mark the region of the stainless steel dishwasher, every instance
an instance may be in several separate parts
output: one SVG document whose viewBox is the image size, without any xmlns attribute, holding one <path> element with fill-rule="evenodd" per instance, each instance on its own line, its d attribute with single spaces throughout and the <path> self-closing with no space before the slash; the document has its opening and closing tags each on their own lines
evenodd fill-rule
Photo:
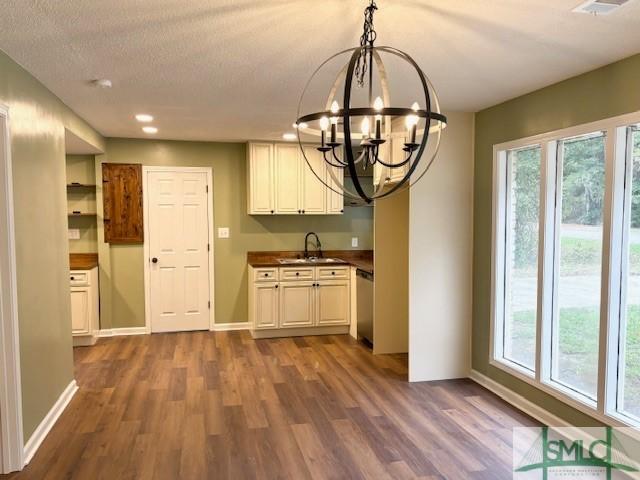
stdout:
<svg viewBox="0 0 640 480">
<path fill-rule="evenodd" d="M 357 328 L 358 336 L 363 338 L 373 346 L 373 284 L 374 274 L 360 269 L 356 269 L 357 307 Z"/>
</svg>

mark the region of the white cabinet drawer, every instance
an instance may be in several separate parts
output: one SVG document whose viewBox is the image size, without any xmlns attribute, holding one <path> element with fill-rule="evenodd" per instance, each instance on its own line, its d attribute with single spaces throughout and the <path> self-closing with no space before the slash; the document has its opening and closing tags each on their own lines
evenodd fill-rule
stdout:
<svg viewBox="0 0 640 480">
<path fill-rule="evenodd" d="M 318 271 L 317 280 L 342 279 L 349 279 L 349 267 L 317 267 L 317 273 Z"/>
<path fill-rule="evenodd" d="M 87 271 L 70 271 L 70 286 L 85 286 L 89 285 L 89 276 Z"/>
<path fill-rule="evenodd" d="M 274 267 L 272 268 L 258 268 L 254 269 L 254 282 L 269 281 L 278 281 L 278 268 Z"/>
<path fill-rule="evenodd" d="M 299 267 L 295 268 L 280 268 L 280 281 L 286 281 L 304 280 L 306 281 L 315 279 L 314 273 L 314 267 Z"/>
</svg>

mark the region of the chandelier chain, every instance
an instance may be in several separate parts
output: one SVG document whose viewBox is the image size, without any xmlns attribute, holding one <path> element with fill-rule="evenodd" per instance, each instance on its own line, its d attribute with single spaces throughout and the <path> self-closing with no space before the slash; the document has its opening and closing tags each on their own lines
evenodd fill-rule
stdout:
<svg viewBox="0 0 640 480">
<path fill-rule="evenodd" d="M 360 46 L 365 47 L 369 46 L 372 47 L 377 36 L 373 23 L 373 17 L 374 13 L 378 8 L 374 0 L 370 0 L 370 5 L 364 9 L 364 18 L 363 33 L 360 39 Z M 360 88 L 364 87 L 365 82 L 365 78 L 372 53 L 369 48 L 362 48 L 354 73 L 357 83 Z"/>
</svg>

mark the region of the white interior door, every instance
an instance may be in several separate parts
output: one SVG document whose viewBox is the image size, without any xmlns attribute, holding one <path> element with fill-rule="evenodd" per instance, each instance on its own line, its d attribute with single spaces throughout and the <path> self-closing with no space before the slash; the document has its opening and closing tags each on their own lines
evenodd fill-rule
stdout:
<svg viewBox="0 0 640 480">
<path fill-rule="evenodd" d="M 177 169 L 169 171 L 147 171 L 148 218 L 147 237 L 149 257 L 149 309 L 152 332 L 203 330 L 209 329 L 210 304 L 209 265 L 208 184 L 208 175 L 204 172 L 187 171 Z"/>
</svg>

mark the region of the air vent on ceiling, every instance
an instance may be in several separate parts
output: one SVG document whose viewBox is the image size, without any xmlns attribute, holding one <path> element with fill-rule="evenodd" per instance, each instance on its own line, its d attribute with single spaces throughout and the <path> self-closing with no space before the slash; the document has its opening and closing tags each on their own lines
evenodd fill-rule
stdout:
<svg viewBox="0 0 640 480">
<path fill-rule="evenodd" d="M 572 12 L 584 13 L 588 13 L 596 15 L 605 15 L 610 13 L 632 0 L 589 0 L 576 7 Z"/>
</svg>

